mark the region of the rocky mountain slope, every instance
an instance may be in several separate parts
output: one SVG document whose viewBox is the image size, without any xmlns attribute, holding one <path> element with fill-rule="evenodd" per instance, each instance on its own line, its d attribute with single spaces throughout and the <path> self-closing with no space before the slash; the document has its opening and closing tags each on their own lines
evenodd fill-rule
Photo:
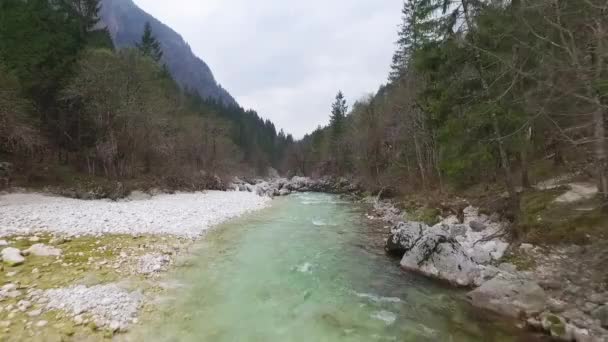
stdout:
<svg viewBox="0 0 608 342">
<path fill-rule="evenodd" d="M 182 87 L 197 90 L 202 97 L 220 100 L 225 104 L 237 104 L 233 97 L 217 83 L 209 66 L 202 60 L 195 55 L 190 47 L 180 35 L 172 29 L 141 9 L 131 0 L 102 0 L 101 19 L 108 28 L 117 47 L 132 47 L 141 37 L 146 22 L 150 22 L 153 32 L 161 44 L 164 52 L 163 58 L 173 77 Z"/>
</svg>

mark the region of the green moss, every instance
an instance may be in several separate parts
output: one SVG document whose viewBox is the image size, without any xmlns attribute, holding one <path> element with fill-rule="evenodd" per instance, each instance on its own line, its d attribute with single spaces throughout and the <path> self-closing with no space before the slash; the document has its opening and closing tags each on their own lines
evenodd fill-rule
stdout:
<svg viewBox="0 0 608 342">
<path fill-rule="evenodd" d="M 535 269 L 536 263 L 534 259 L 527 255 L 519 254 L 509 254 L 503 257 L 503 261 L 512 264 L 516 266 L 518 270 L 522 271 L 526 271 Z"/>
<path fill-rule="evenodd" d="M 36 242 L 29 241 L 29 237 L 20 237 L 14 236 L 5 238 L 12 246 L 23 250 L 36 243 L 42 243 L 62 249 L 62 257 L 47 257 L 27 256 L 24 264 L 6 269 L 0 273 L 0 286 L 9 283 L 17 284 L 24 295 L 30 288 L 43 290 L 70 286 L 76 284 L 83 284 L 88 286 L 119 281 L 127 279 L 138 288 L 148 290 L 151 286 L 142 275 L 131 274 L 123 268 L 114 269 L 114 264 L 121 252 L 125 252 L 131 257 L 127 261 L 136 261 L 138 256 L 158 250 L 154 246 L 178 245 L 182 246 L 190 242 L 176 238 L 153 236 L 134 237 L 123 235 L 109 235 L 101 237 L 83 237 L 64 240 L 54 239 L 49 235 L 41 235 Z M 72 340 L 102 341 L 107 339 L 107 332 L 96 327 L 93 322 L 91 326 L 75 326 L 70 316 L 61 311 L 49 311 L 38 317 L 30 317 L 24 312 L 18 312 L 10 320 L 8 310 L 1 310 L 0 321 L 11 321 L 11 326 L 6 330 L 0 328 L 0 341 L 9 340 L 55 341 Z M 23 297 L 6 299 L 0 304 L 4 307 L 11 305 L 15 306 Z M 40 320 L 45 320 L 49 322 L 45 327 L 40 328 L 33 325 Z M 34 305 L 29 311 L 42 307 Z M 98 264 L 102 261 L 107 261 L 103 267 Z M 31 322 L 31 327 L 26 326 L 26 322 Z M 13 276 L 8 276 L 10 272 L 16 272 Z"/>
<path fill-rule="evenodd" d="M 555 324 L 560 324 L 562 323 L 558 316 L 552 315 L 547 315 L 546 318 L 552 325 Z"/>
<path fill-rule="evenodd" d="M 426 223 L 426 224 L 431 226 L 436 224 L 440 221 L 440 217 L 441 213 L 438 209 L 434 208 L 425 207 L 415 208 L 411 208 L 407 211 L 409 220 Z"/>
<path fill-rule="evenodd" d="M 521 212 L 520 219 L 517 229 L 518 235 L 525 241 L 536 244 L 554 244 L 563 243 L 586 244 L 596 238 L 605 238 L 606 232 L 604 227 L 608 226 L 608 214 L 602 210 L 598 198 L 574 203 L 555 203 L 554 200 L 566 190 L 564 189 L 554 189 L 545 191 L 534 191 L 523 193 L 521 200 Z"/>
</svg>

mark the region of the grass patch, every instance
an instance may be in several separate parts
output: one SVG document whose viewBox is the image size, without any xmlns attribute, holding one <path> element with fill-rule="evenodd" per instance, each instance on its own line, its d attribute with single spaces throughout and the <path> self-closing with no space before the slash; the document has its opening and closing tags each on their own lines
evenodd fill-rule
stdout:
<svg viewBox="0 0 608 342">
<path fill-rule="evenodd" d="M 71 316 L 61 311 L 53 310 L 36 317 L 31 317 L 26 313 L 44 307 L 32 301 L 33 306 L 24 312 L 14 310 L 18 302 L 26 297 L 27 291 L 60 288 L 79 284 L 90 286 L 128 280 L 135 288 L 152 291 L 153 287 L 144 276 L 132 272 L 141 255 L 169 248 L 183 247 L 188 241 L 173 237 L 153 236 L 136 237 L 124 235 L 107 235 L 100 237 L 82 237 L 71 239 L 54 239 L 49 235 L 38 235 L 38 241 L 30 241 L 28 237 L 13 236 L 4 239 L 10 242 L 10 246 L 23 250 L 38 242 L 61 249 L 63 253 L 61 257 L 47 257 L 27 256 L 24 264 L 13 267 L 2 265 L 0 275 L 0 286 L 11 283 L 17 285 L 22 295 L 16 298 L 8 298 L 0 303 L 0 341 L 15 341 L 19 340 L 38 341 L 105 341 L 114 334 L 107 330 L 93 328 L 87 325 L 75 326 Z M 45 320 L 49 323 L 43 327 L 36 327 L 36 321 Z M 126 261 L 120 267 L 116 267 L 121 259 Z M 121 253 L 127 253 L 127 258 L 119 258 Z M 10 321 L 9 327 L 3 325 Z"/>
<path fill-rule="evenodd" d="M 527 255 L 521 254 L 509 254 L 504 256 L 503 261 L 515 265 L 519 271 L 525 271 L 532 270 L 536 268 L 536 264 L 535 260 L 531 257 Z"/>
<path fill-rule="evenodd" d="M 554 200 L 566 190 L 562 188 L 552 190 L 527 192 L 521 195 L 521 214 L 518 226 L 518 234 L 523 241 L 535 244 L 549 244 L 572 243 L 582 245 L 587 244 L 597 238 L 602 239 L 606 238 L 606 227 L 608 227 L 608 214 L 602 210 L 600 199 L 594 199 L 572 203 L 555 203 Z"/>
</svg>

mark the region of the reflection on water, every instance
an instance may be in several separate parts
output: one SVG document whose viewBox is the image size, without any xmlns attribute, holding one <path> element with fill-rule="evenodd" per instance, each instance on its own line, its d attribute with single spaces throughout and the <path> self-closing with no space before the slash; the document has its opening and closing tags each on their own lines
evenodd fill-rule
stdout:
<svg viewBox="0 0 608 342">
<path fill-rule="evenodd" d="M 299 194 L 276 200 L 271 208 L 234 221 L 215 230 L 206 237 L 189 267 L 178 270 L 174 276 L 188 286 L 174 290 L 174 299 L 165 304 L 133 335 L 150 341 L 356 341 L 530 341 L 529 337 L 515 336 L 513 331 L 473 316 L 463 299 L 463 292 L 440 286 L 423 278 L 402 272 L 395 261 L 387 258 L 378 251 L 371 251 L 361 209 L 334 196 L 319 194 Z"/>
</svg>

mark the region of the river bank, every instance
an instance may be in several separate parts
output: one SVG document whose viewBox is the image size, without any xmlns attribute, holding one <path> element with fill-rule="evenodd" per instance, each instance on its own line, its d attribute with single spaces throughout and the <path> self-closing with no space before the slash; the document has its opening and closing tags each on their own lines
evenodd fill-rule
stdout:
<svg viewBox="0 0 608 342">
<path fill-rule="evenodd" d="M 464 208 L 462 218 L 454 215 L 437 219 L 439 223 L 432 226 L 408 220 L 408 213 L 395 207 L 390 201 L 375 202 L 373 218 L 387 223 L 387 252 L 398 257 L 402 268 L 458 286 L 469 288 L 468 298 L 473 306 L 522 321 L 521 325 L 533 331 L 542 331 L 559 341 L 603 342 L 608 340 L 608 322 L 606 314 L 608 310 L 608 290 L 606 286 L 606 245 L 599 241 L 582 247 L 577 245 L 545 246 L 522 243 L 514 244 L 507 239 L 510 222 L 502 221 L 499 215 L 485 215 L 479 213 L 479 209 L 471 206 Z"/>
<path fill-rule="evenodd" d="M 78 339 L 86 337 L 103 339 L 126 330 L 137 321 L 141 308 L 167 285 L 159 281 L 164 272 L 172 268 L 179 259 L 190 254 L 190 248 L 211 228 L 225 221 L 270 206 L 270 199 L 247 192 L 229 192 L 209 191 L 204 193 L 163 194 L 154 196 L 136 193 L 120 201 L 100 200 L 87 201 L 34 193 L 13 193 L 0 196 L 0 240 L 3 262 L 0 277 L 0 336 L 8 340 L 32 340 L 50 341 L 68 338 Z"/>
<path fill-rule="evenodd" d="M 230 218 L 267 207 L 271 197 L 309 191 L 355 195 L 375 208 L 367 217 L 370 222 L 383 222 L 388 251 L 400 256 L 402 268 L 460 286 L 479 287 L 469 295 L 472 305 L 523 321 L 530 329 L 543 330 L 564 340 L 605 341 L 601 320 L 594 318 L 594 312 L 601 310 L 606 299 L 601 287 L 590 289 L 589 275 L 576 279 L 576 268 L 565 262 L 571 250 L 548 250 L 539 246 L 512 246 L 502 233 L 509 224 L 496 215 L 481 215 L 473 206 L 464 210 L 462 219 L 456 216 L 441 218 L 440 223 L 432 227 L 408 220 L 408 214 L 389 201 L 378 201 L 376 198 L 363 198 L 361 189 L 345 179 L 333 180 L 328 178 L 318 180 L 296 177 L 290 180 L 257 181 L 254 185 L 237 179 L 230 187 L 232 192 L 154 195 L 136 192 L 118 201 L 109 200 L 83 201 L 39 194 L 7 194 L 0 197 L 0 244 L 9 252 L 3 253 L 5 261 L 0 298 L 3 298 L 0 322 L 6 335 L 32 338 L 36 336 L 87 336 L 92 333 L 102 337 L 126 330 L 138 320 L 140 309 L 173 284 L 161 281 L 163 272 L 172 269 L 177 260 L 186 260 L 196 242 L 209 228 Z M 15 265 L 7 264 L 5 256 L 16 258 Z M 529 260 L 534 260 L 534 268 L 522 269 Z M 302 205 L 314 204 L 316 201 L 304 199 Z M 313 227 L 327 222 L 312 222 Z"/>
</svg>

